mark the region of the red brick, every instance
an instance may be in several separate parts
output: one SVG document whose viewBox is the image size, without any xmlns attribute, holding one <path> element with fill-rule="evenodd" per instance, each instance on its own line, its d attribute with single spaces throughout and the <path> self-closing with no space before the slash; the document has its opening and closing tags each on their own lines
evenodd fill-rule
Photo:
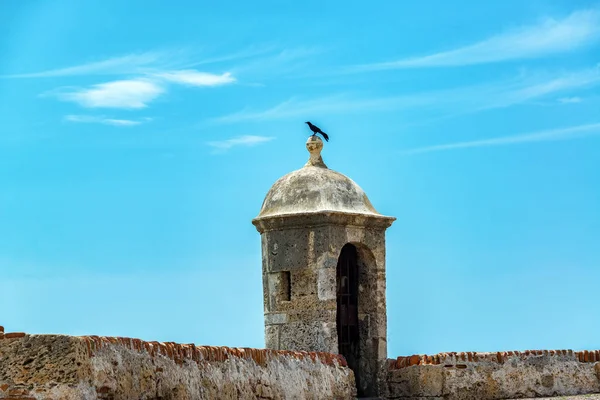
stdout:
<svg viewBox="0 0 600 400">
<path fill-rule="evenodd" d="M 26 336 L 26 333 L 20 332 L 12 332 L 10 333 L 5 333 L 4 336 L 6 339 L 15 338 L 20 338 Z"/>
<path fill-rule="evenodd" d="M 398 357 L 395 364 L 395 368 L 398 369 L 404 368 L 408 366 L 408 361 L 407 357 Z"/>
<path fill-rule="evenodd" d="M 409 366 L 418 365 L 420 361 L 420 357 L 417 355 L 411 355 L 409 359 Z"/>
</svg>

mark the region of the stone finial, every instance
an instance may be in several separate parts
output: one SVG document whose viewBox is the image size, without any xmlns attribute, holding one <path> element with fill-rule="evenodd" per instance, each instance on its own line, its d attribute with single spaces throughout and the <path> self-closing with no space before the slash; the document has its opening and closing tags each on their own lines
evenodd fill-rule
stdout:
<svg viewBox="0 0 600 400">
<path fill-rule="evenodd" d="M 306 143 L 306 147 L 310 154 L 309 160 L 305 165 L 305 167 L 310 166 L 320 167 L 323 168 L 328 168 L 324 162 L 321 156 L 321 152 L 323 148 L 323 143 L 321 139 L 315 135 L 311 135 L 308 139 Z"/>
</svg>

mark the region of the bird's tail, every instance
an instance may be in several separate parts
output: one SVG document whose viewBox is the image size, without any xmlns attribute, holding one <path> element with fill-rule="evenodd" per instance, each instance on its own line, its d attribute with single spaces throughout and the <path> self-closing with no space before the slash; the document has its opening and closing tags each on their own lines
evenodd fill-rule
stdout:
<svg viewBox="0 0 600 400">
<path fill-rule="evenodd" d="M 327 134 L 323 132 L 321 132 L 323 136 L 323 137 L 328 143 L 329 139 L 329 138 Z"/>
</svg>

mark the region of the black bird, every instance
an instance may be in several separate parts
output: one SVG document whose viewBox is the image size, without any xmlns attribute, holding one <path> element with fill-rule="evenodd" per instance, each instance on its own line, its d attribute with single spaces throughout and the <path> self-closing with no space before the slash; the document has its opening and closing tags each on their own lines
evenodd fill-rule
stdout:
<svg viewBox="0 0 600 400">
<path fill-rule="evenodd" d="M 313 136 L 314 136 L 318 133 L 320 133 L 327 142 L 329 139 L 328 135 L 324 132 L 318 127 L 312 124 L 312 123 L 308 121 L 306 122 L 305 122 L 309 127 L 313 133 L 312 137 Z"/>
</svg>

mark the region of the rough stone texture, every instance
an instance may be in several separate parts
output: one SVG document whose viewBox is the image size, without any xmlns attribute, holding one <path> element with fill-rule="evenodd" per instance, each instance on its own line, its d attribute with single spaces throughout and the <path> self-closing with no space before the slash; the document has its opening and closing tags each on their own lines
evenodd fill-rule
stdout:
<svg viewBox="0 0 600 400">
<path fill-rule="evenodd" d="M 537 398 L 537 400 L 600 400 L 600 394 L 589 394 L 587 395 L 562 396 L 549 398 L 548 397 L 542 398 Z M 517 400 L 515 399 L 510 399 L 513 400 Z"/>
<path fill-rule="evenodd" d="M 320 155 L 323 145 L 321 139 L 315 136 L 310 136 L 306 145 L 310 155 L 309 160 L 305 166 L 282 177 L 274 184 L 267 194 L 262 205 L 258 218 L 271 216 L 313 212 L 330 211 L 380 215 L 374 208 L 363 190 L 349 178 L 342 174 L 327 168 Z"/>
<path fill-rule="evenodd" d="M 546 397 L 572 395 L 600 392 L 600 352 L 594 351 L 574 352 L 570 350 L 519 351 L 489 353 L 443 353 L 431 356 L 425 355 L 416 355 L 389 361 L 387 399 L 421 399 L 476 400 Z"/>
<path fill-rule="evenodd" d="M 100 399 L 124 400 L 259 399 L 352 399 L 356 393 L 353 374 L 341 357 L 330 354 L 198 346 L 169 343 L 145 342 L 138 339 L 95 337 L 74 337 L 58 335 L 6 335 L 0 341 L 0 399 L 27 400 L 77 400 Z"/>
<path fill-rule="evenodd" d="M 286 175 L 275 183 L 267 195 L 259 215 L 253 222 L 261 234 L 263 260 L 263 278 L 266 348 L 338 353 L 336 268 L 341 249 L 347 244 L 355 245 L 358 256 L 358 305 L 359 335 L 358 388 L 360 394 L 378 395 L 385 386 L 385 368 L 387 357 L 387 332 L 385 286 L 385 232 L 395 218 L 381 216 L 373 207 L 362 189 L 347 177 L 326 167 L 320 155 L 322 143 L 318 137 L 311 137 L 306 143 L 311 156 L 304 168 Z"/>
</svg>

